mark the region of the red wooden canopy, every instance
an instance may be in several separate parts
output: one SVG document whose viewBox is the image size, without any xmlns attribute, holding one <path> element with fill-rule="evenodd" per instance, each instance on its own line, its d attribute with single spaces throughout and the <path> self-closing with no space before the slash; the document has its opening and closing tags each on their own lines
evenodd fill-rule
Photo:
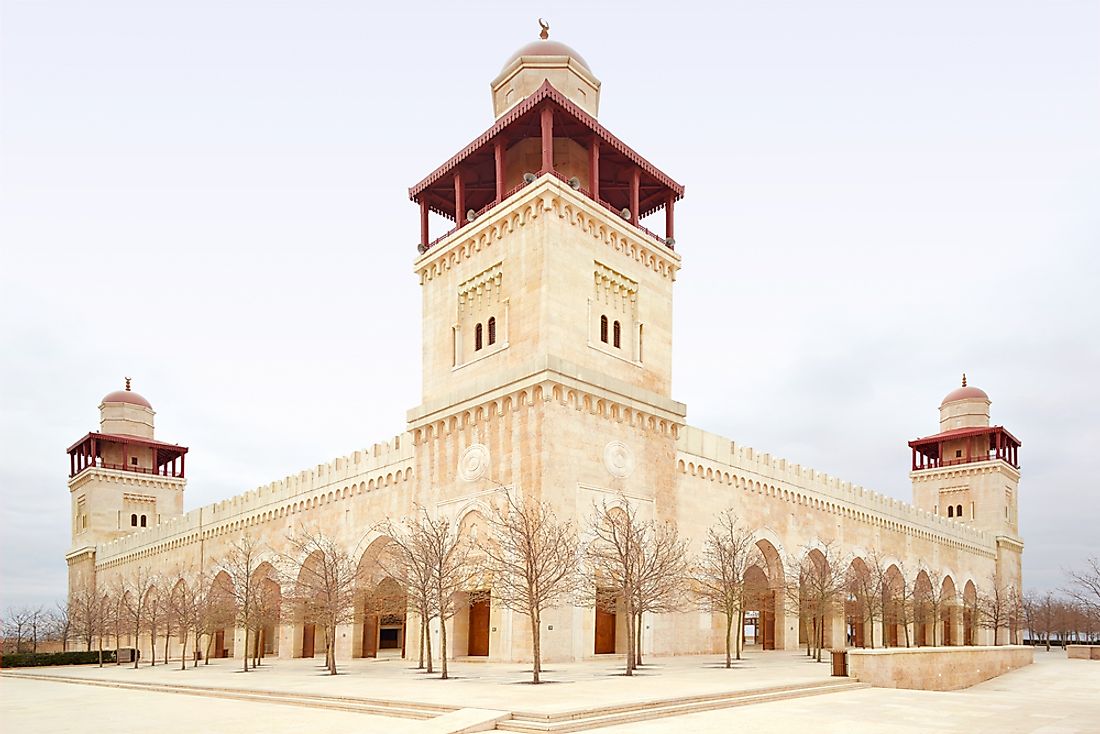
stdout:
<svg viewBox="0 0 1100 734">
<path fill-rule="evenodd" d="M 612 134 L 592 117 L 546 81 L 534 92 L 506 113 L 489 129 L 409 190 L 410 198 L 421 205 L 422 217 L 421 250 L 427 249 L 427 211 L 432 211 L 456 222 L 458 227 L 466 225 L 466 211 L 483 212 L 507 198 L 503 178 L 503 152 L 521 139 L 541 138 L 543 143 L 543 167 L 537 174 L 555 172 L 553 162 L 553 138 L 569 138 L 589 149 L 590 190 L 582 192 L 614 211 L 629 210 L 631 223 L 664 207 L 666 211 L 666 237 L 658 239 L 668 246 L 672 245 L 672 204 L 684 196 L 684 188 Z"/>
</svg>

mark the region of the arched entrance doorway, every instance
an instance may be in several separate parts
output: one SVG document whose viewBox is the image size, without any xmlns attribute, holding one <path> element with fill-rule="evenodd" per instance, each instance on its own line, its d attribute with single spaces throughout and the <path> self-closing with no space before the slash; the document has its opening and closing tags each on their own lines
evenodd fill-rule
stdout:
<svg viewBox="0 0 1100 734">
<path fill-rule="evenodd" d="M 972 581 L 967 581 L 963 591 L 963 644 L 967 646 L 972 646 L 977 644 L 976 640 L 977 636 L 976 632 L 978 619 L 977 608 L 977 597 L 976 588 Z"/>
<path fill-rule="evenodd" d="M 854 558 L 849 566 L 847 573 L 847 593 L 845 603 L 845 610 L 847 637 L 847 645 L 855 647 L 866 647 L 873 646 L 873 631 L 868 627 L 871 610 L 871 580 L 869 568 L 861 558 Z"/>
<path fill-rule="evenodd" d="M 953 646 L 958 644 L 956 637 L 956 620 L 958 601 L 956 588 L 953 580 L 949 575 L 943 579 L 941 595 L 941 624 L 942 630 L 941 639 L 943 646 Z"/>
<path fill-rule="evenodd" d="M 928 574 L 922 569 L 917 575 L 913 588 L 913 603 L 914 645 L 919 646 L 929 646 L 935 644 L 935 632 L 936 620 L 932 618 L 932 586 Z"/>
<path fill-rule="evenodd" d="M 389 537 L 381 536 L 370 543 L 360 558 L 357 572 L 358 586 L 356 593 L 352 648 L 353 657 L 374 658 L 381 656 L 401 657 L 405 655 L 408 602 L 407 594 L 398 582 L 387 573 L 387 568 L 393 568 L 394 560 L 389 551 L 392 541 Z"/>
<path fill-rule="evenodd" d="M 208 656 L 212 658 L 228 658 L 234 656 L 234 640 L 235 624 L 237 613 L 234 584 L 226 571 L 221 571 L 215 577 L 212 583 L 210 598 L 210 638 L 208 642 Z"/>
<path fill-rule="evenodd" d="M 252 575 L 256 582 L 256 592 L 252 608 L 255 629 L 253 634 L 251 656 L 255 660 L 268 656 L 277 655 L 279 646 L 278 630 L 282 612 L 283 597 L 276 570 L 269 562 L 263 562 Z"/>
</svg>

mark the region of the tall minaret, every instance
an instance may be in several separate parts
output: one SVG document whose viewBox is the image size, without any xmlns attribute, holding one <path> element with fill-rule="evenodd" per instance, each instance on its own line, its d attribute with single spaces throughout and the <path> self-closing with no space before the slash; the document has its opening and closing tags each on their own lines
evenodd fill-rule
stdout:
<svg viewBox="0 0 1100 734">
<path fill-rule="evenodd" d="M 996 539 L 998 558 L 997 571 L 1000 583 L 1021 589 L 1021 557 L 1023 545 L 1018 526 L 1019 440 L 1004 427 L 990 424 L 990 397 L 982 390 L 969 384 L 964 373 L 960 386 L 949 392 L 940 404 L 939 433 L 908 442 L 912 452 L 911 476 L 914 504 L 921 509 L 985 530 Z M 980 585 L 988 585 L 989 579 L 975 580 Z"/>
<path fill-rule="evenodd" d="M 132 390 L 130 378 L 126 378 L 124 389 L 109 393 L 100 402 L 100 430 L 88 433 L 69 448 L 70 466 L 68 485 L 71 497 L 72 545 L 66 557 L 70 570 L 70 594 L 80 585 L 94 578 L 95 546 L 141 530 L 183 513 L 186 447 L 157 441 L 154 437 L 154 411 L 148 400 Z"/>
<path fill-rule="evenodd" d="M 597 122 L 601 85 L 586 61 L 574 49 L 550 38 L 545 23 L 540 37 L 512 54 L 491 84 L 495 122 L 408 192 L 421 209 L 420 240 L 414 265 L 422 290 L 423 387 L 421 404 L 408 412 L 408 428 L 416 447 L 417 502 L 448 512 L 474 506 L 482 495 L 506 488 L 551 502 L 562 515 L 575 517 L 600 497 L 627 495 L 645 512 L 668 516 L 675 511 L 675 441 L 687 408 L 671 398 L 672 294 L 681 259 L 675 249 L 673 209 L 684 188 Z M 593 619 L 562 616 L 553 622 L 558 631 L 547 659 L 590 655 L 612 644 L 605 637 L 593 647 Z M 487 637 L 491 622 L 484 620 L 468 649 L 513 660 L 524 643 L 517 637 Z M 431 214 L 453 222 L 453 229 L 433 238 Z M 454 124 L 451 115 L 440 114 L 440 124 Z M 637 100 L 639 113 L 649 103 Z"/>
</svg>

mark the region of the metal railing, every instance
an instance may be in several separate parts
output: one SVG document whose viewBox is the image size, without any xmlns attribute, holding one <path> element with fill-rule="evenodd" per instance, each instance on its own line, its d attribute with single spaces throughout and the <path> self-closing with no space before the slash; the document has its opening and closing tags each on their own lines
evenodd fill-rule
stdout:
<svg viewBox="0 0 1100 734">
<path fill-rule="evenodd" d="M 101 461 L 97 461 L 78 470 L 70 476 L 74 477 L 89 469 L 98 468 L 129 472 L 141 474 L 161 476 L 176 478 L 183 478 L 182 472 L 174 472 L 168 469 L 167 465 L 154 469 L 137 466 L 113 463 Z"/>
</svg>

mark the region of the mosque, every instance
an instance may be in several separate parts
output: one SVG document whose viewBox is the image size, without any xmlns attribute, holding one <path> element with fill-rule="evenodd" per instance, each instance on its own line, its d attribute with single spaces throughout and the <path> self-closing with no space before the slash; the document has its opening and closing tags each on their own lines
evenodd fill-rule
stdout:
<svg viewBox="0 0 1100 734">
<path fill-rule="evenodd" d="M 697 546 L 717 512 L 729 507 L 754 531 L 764 562 L 752 570 L 767 591 L 749 614 L 748 641 L 765 649 L 796 649 L 805 633 L 785 594 L 792 560 L 824 543 L 835 543 L 858 564 L 874 552 L 927 584 L 937 578 L 947 602 L 932 639 L 948 645 L 1007 641 L 1009 630 L 980 629 L 972 613 L 976 596 L 990 582 L 1020 589 L 1022 542 L 1017 528 L 1018 440 L 1003 427 L 990 424 L 990 396 L 965 382 L 943 398 L 936 432 L 911 442 L 911 505 L 687 424 L 686 406 L 671 397 L 672 296 L 682 258 L 673 211 L 685 188 L 598 122 L 601 82 L 578 52 L 544 36 L 516 51 L 490 85 L 495 119 L 489 128 L 408 191 L 420 212 L 420 237 L 413 264 L 422 292 L 422 400 L 408 412 L 404 430 L 394 438 L 207 506 L 184 512 L 187 447 L 155 438 L 153 406 L 129 385 L 102 398 L 99 427 L 69 446 L 72 542 L 68 555 L 70 595 L 97 580 L 107 585 L 141 567 L 166 574 L 182 568 L 208 569 L 245 533 L 274 544 L 299 527 L 318 527 L 361 553 L 365 577 L 378 579 L 376 523 L 423 506 L 452 519 L 463 533 L 478 533 L 495 492 L 548 500 L 560 515 L 583 524 L 596 502 L 625 500 L 646 517 L 672 521 Z M 526 618 L 493 604 L 491 600 L 469 603 L 448 623 L 449 657 L 528 661 L 532 644 Z M 570 606 L 546 613 L 542 647 L 545 661 L 578 660 L 625 650 L 624 619 L 609 610 Z M 415 654 L 419 627 L 400 615 L 377 616 L 364 603 L 334 641 L 338 658 Z M 712 653 L 723 650 L 723 624 L 716 614 L 689 611 L 645 617 L 642 651 L 654 654 Z M 317 630 L 289 609 L 264 637 L 265 654 L 288 658 L 320 655 Z M 863 644 L 862 622 L 837 612 L 825 629 L 825 645 Z M 219 630 L 215 655 L 243 656 L 243 630 Z M 879 644 L 897 639 L 899 623 L 871 631 Z M 431 213 L 453 222 L 453 229 L 433 238 Z M 664 223 L 659 234 L 641 225 L 645 217 Z"/>
</svg>

